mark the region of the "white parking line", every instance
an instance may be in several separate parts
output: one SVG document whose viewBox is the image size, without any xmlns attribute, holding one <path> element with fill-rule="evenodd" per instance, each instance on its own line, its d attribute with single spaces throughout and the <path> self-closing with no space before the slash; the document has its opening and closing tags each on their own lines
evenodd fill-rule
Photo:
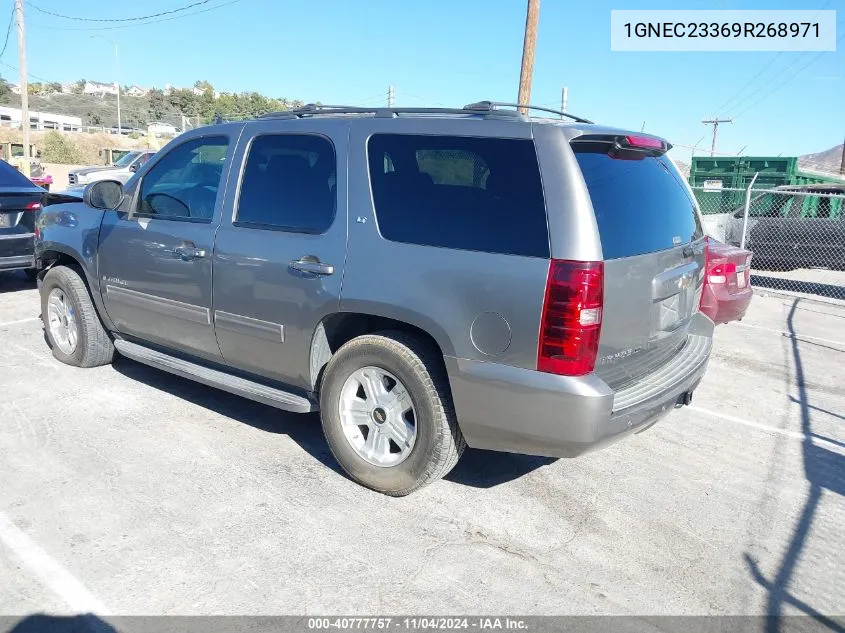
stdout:
<svg viewBox="0 0 845 633">
<path fill-rule="evenodd" d="M 805 434 L 801 432 L 786 430 L 758 423 L 752 421 L 702 408 L 695 405 L 690 405 L 687 409 L 709 416 L 732 422 L 753 428 L 781 435 L 795 439 L 801 440 L 805 440 Z"/>
<path fill-rule="evenodd" d="M 687 408 L 698 413 L 743 425 L 748 427 L 794 439 L 801 441 L 809 441 L 814 445 L 826 447 L 835 451 L 841 453 L 842 449 L 842 443 L 835 440 L 831 440 L 815 435 L 808 436 L 802 432 L 783 429 L 762 424 L 734 416 L 713 411 L 696 406 L 691 405 Z"/>
<path fill-rule="evenodd" d="M 32 322 L 42 320 L 38 317 L 31 317 L 33 318 L 22 319 L 8 322 L 0 323 L 0 328 L 7 326 L 15 325 L 20 324 Z"/>
<path fill-rule="evenodd" d="M 804 339 L 845 346 L 845 341 L 836 340 L 812 336 L 800 334 L 795 335 L 787 331 L 739 322 L 732 323 L 737 326 L 761 330 L 779 334 L 784 337 L 789 338 L 794 338 L 800 340 Z"/>
<path fill-rule="evenodd" d="M 95 597 L 72 575 L 35 543 L 4 514 L 0 512 L 0 540 L 8 549 L 12 551 L 26 568 L 37 577 L 76 613 L 90 613 L 101 616 L 110 615 L 107 607 Z"/>
</svg>

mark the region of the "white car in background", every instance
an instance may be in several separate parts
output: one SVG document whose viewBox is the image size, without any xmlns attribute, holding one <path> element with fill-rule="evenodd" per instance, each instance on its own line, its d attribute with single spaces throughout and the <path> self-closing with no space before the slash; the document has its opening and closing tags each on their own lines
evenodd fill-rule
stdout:
<svg viewBox="0 0 845 633">
<path fill-rule="evenodd" d="M 113 164 L 109 166 L 90 167 L 73 170 L 68 175 L 68 186 L 73 187 L 101 180 L 117 180 L 125 184 L 133 174 L 156 153 L 152 150 L 134 150 L 129 152 Z"/>
<path fill-rule="evenodd" d="M 151 122 L 148 126 L 148 132 L 158 137 L 163 136 L 175 136 L 180 132 L 175 126 L 160 122 Z"/>
</svg>

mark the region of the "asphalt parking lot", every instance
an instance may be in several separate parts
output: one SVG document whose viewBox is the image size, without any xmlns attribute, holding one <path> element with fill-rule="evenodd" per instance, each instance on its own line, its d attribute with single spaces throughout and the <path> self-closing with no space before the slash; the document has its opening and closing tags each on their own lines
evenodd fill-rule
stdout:
<svg viewBox="0 0 845 633">
<path fill-rule="evenodd" d="M 20 276 L 0 275 L 0 614 L 95 612 L 103 614 L 682 614 L 845 613 L 845 308 L 801 299 L 757 295 L 744 322 L 719 327 L 710 368 L 690 407 L 677 411 L 651 430 L 607 449 L 573 461 L 469 451 L 448 478 L 402 500 L 377 495 L 345 479 L 331 459 L 316 417 L 287 414 L 119 358 L 113 366 L 81 371 L 55 362 L 42 337 L 37 291 Z"/>
</svg>

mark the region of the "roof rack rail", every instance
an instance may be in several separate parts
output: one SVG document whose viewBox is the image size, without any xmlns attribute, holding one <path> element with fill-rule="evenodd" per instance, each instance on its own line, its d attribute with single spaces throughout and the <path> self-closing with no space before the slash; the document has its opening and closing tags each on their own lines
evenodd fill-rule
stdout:
<svg viewBox="0 0 845 633">
<path fill-rule="evenodd" d="M 377 117 L 384 117 L 388 118 L 403 114 L 473 114 L 490 116 L 524 118 L 518 108 L 524 107 L 528 109 L 542 111 L 570 118 L 576 121 L 584 123 L 592 123 L 592 121 L 556 110 L 537 106 L 521 106 L 511 103 L 487 101 L 481 101 L 458 108 L 398 107 L 375 106 L 367 107 L 341 105 L 307 104 L 296 109 L 266 113 L 257 118 L 262 119 L 290 119 L 318 115 L 347 114 L 373 114 Z M 516 108 L 511 110 L 501 108 Z"/>
<path fill-rule="evenodd" d="M 562 111 L 539 106 L 529 105 L 522 105 L 514 103 L 487 101 L 482 101 L 466 105 L 463 109 L 467 110 L 485 112 L 499 111 L 498 108 L 504 107 L 517 109 L 522 108 L 555 114 L 562 117 L 566 117 L 578 122 L 591 124 L 595 123 L 593 121 L 571 114 Z"/>
<path fill-rule="evenodd" d="M 402 114 L 484 114 L 500 116 L 521 116 L 518 112 L 496 111 L 492 108 L 487 110 L 463 108 L 400 107 L 375 106 L 367 107 L 340 105 L 307 104 L 296 109 L 266 113 L 258 117 L 259 119 L 280 118 L 299 118 L 316 115 L 349 114 L 373 113 L 378 117 L 391 117 Z"/>
</svg>

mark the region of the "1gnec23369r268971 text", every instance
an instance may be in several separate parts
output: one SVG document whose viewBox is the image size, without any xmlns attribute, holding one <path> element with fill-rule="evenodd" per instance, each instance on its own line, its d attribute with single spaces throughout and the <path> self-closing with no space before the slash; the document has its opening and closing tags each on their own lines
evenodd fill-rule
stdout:
<svg viewBox="0 0 845 633">
<path fill-rule="evenodd" d="M 814 22 L 769 23 L 761 22 L 734 22 L 730 23 L 708 22 L 645 22 L 631 23 L 624 23 L 627 37 L 644 38 L 705 38 L 734 37 L 752 38 L 819 37 L 819 22 Z"/>
</svg>

